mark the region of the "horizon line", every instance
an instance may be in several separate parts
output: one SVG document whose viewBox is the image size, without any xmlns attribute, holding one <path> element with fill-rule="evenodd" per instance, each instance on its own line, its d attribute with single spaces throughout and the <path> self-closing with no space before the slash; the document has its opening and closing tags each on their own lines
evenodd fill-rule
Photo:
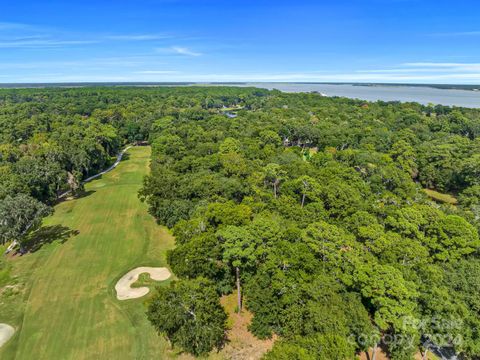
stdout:
<svg viewBox="0 0 480 360">
<path fill-rule="evenodd" d="M 410 85 L 422 85 L 445 86 L 458 86 L 473 87 L 480 86 L 480 83 L 476 84 L 468 83 L 442 83 L 420 82 L 391 82 L 361 81 L 280 81 L 275 81 L 49 81 L 39 82 L 35 81 L 29 82 L 0 82 L 0 86 L 5 85 L 66 85 L 105 84 L 130 84 L 134 85 L 138 84 L 143 85 L 161 85 L 180 84 L 184 85 L 193 84 L 273 84 L 336 84 L 381 85 L 399 85 L 403 86 Z"/>
</svg>

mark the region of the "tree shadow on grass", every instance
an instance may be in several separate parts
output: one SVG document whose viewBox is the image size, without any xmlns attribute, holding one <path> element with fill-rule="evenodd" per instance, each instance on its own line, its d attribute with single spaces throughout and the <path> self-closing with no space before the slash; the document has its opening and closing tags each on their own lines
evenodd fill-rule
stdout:
<svg viewBox="0 0 480 360">
<path fill-rule="evenodd" d="M 77 199 L 87 197 L 92 194 L 96 192 L 95 190 L 87 190 L 89 191 L 83 191 L 79 192 L 73 196 L 75 197 L 73 198 Z"/>
<path fill-rule="evenodd" d="M 62 203 L 66 201 L 69 201 L 73 199 L 77 199 L 81 198 L 86 197 L 96 192 L 95 190 L 89 190 L 87 191 L 83 190 L 85 191 L 80 191 L 73 195 L 72 194 L 68 194 L 68 196 L 65 196 L 61 198 L 57 198 L 54 204 L 58 204 Z"/>
<path fill-rule="evenodd" d="M 67 227 L 60 225 L 55 225 L 51 226 L 43 226 L 29 235 L 27 239 L 22 243 L 22 249 L 24 253 L 29 252 L 33 253 L 40 249 L 43 245 L 48 244 L 55 242 L 64 243 L 70 238 L 79 234 L 79 230 L 73 230 Z"/>
<path fill-rule="evenodd" d="M 125 152 L 122 157 L 122 158 L 121 162 L 127 160 L 131 159 L 130 158 L 130 154 L 127 152 Z"/>
</svg>

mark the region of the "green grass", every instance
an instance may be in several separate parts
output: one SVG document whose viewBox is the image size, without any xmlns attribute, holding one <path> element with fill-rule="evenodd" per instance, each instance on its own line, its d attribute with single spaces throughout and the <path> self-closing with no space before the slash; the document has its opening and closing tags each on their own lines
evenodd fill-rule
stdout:
<svg viewBox="0 0 480 360">
<path fill-rule="evenodd" d="M 442 203 L 453 205 L 455 205 L 458 203 L 457 199 L 453 196 L 449 194 L 441 193 L 431 189 L 424 189 L 424 190 L 428 197 L 437 202 Z"/>
<path fill-rule="evenodd" d="M 129 150 L 129 155 L 115 170 L 86 185 L 87 195 L 78 199 L 66 201 L 56 206 L 54 215 L 45 220 L 43 231 L 47 230 L 49 242 L 31 254 L 10 258 L 12 286 L 1 291 L 0 298 L 0 322 L 8 323 L 17 329 L 14 338 L 0 350 L 0 359 L 146 359 L 170 357 L 166 342 L 157 336 L 145 317 L 145 298 L 135 300 L 119 301 L 115 298 L 114 286 L 117 280 L 128 271 L 137 266 L 166 266 L 166 251 L 174 245 L 173 239 L 167 230 L 157 225 L 152 217 L 148 215 L 146 205 L 137 200 L 137 192 L 148 169 L 150 154 L 150 147 L 137 147 Z M 55 239 L 63 237 L 62 241 Z"/>
<path fill-rule="evenodd" d="M 9 284 L 11 280 L 10 275 L 11 266 L 7 262 L 4 258 L 0 256 L 0 288 L 1 288 L 5 285 Z M 5 251 L 7 246 L 4 246 L 0 245 L 0 255 L 1 253 L 2 255 Z"/>
</svg>

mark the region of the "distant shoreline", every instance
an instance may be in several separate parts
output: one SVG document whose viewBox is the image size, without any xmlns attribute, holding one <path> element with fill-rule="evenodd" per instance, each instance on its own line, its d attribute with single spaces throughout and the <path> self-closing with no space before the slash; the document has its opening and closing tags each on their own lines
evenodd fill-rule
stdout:
<svg viewBox="0 0 480 360">
<path fill-rule="evenodd" d="M 15 88 L 59 88 L 91 87 L 132 86 L 140 87 L 147 86 L 197 86 L 201 85 L 206 86 L 217 86 L 222 85 L 227 86 L 273 84 L 310 85 L 346 85 L 372 87 L 422 87 L 449 90 L 455 90 L 480 91 L 480 84 L 476 85 L 458 84 L 430 84 L 408 83 L 391 83 L 347 82 L 269 82 L 265 81 L 255 82 L 245 81 L 247 82 L 68 82 L 36 83 L 0 83 L 0 88 L 8 89 Z"/>
<path fill-rule="evenodd" d="M 48 83 L 0 84 L 0 95 L 9 91 L 23 90 L 28 92 L 28 89 L 43 89 L 47 91 L 57 89 L 91 88 L 106 89 L 126 89 L 130 88 L 147 89 L 174 87 L 235 87 L 256 88 L 280 91 L 286 93 L 315 93 L 322 96 L 346 98 L 374 102 L 378 101 L 389 102 L 410 102 L 425 105 L 434 105 L 451 106 L 467 108 L 480 108 L 480 85 L 430 84 L 369 83 L 355 83 L 277 82 L 86 82 L 82 83 Z"/>
</svg>

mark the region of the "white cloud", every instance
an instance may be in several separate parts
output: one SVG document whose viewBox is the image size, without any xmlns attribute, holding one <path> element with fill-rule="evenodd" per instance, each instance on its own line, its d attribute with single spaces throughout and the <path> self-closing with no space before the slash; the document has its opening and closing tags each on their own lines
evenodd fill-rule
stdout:
<svg viewBox="0 0 480 360">
<path fill-rule="evenodd" d="M 358 73 L 373 73 L 394 74 L 400 74 L 419 73 L 434 73 L 439 72 L 439 70 L 434 68 L 407 68 L 409 69 L 401 68 L 394 68 L 392 69 L 380 69 L 362 70 L 355 71 Z"/>
<path fill-rule="evenodd" d="M 93 34 L 91 33 L 79 34 L 62 31 L 58 29 L 42 27 L 34 25 L 4 22 L 0 22 L 0 48 L 46 48 L 63 47 L 79 45 L 85 45 L 111 41 L 137 42 L 142 41 L 152 41 L 173 38 L 169 35 L 156 33 L 118 34 Z"/>
<path fill-rule="evenodd" d="M 70 69 L 62 74 L 56 75 L 48 73 L 19 77 L 13 76 L 9 78 L 4 74 L 1 79 L 6 82 L 85 82 L 136 81 L 201 82 L 205 83 L 210 82 L 368 82 L 391 83 L 466 83 L 476 84 L 480 83 L 480 73 L 410 74 L 372 73 L 360 73 L 356 72 L 334 73 L 325 74 L 316 72 L 254 73 L 189 73 L 167 70 L 141 70 L 128 73 L 120 71 L 116 74 L 91 73 L 90 68 L 84 69 L 77 68 L 73 73 Z"/>
<path fill-rule="evenodd" d="M 480 36 L 480 31 L 468 31 L 466 32 L 461 32 L 453 33 L 453 35 L 458 36 Z"/>
<path fill-rule="evenodd" d="M 472 36 L 480 36 L 480 31 L 465 31 L 461 32 L 452 32 L 440 33 L 430 34 L 434 36 L 449 37 L 456 37 L 467 36 L 465 37 Z"/>
<path fill-rule="evenodd" d="M 145 70 L 143 71 L 136 71 L 135 74 L 141 74 L 152 75 L 175 74 L 179 73 L 178 71 L 166 70 Z"/>
<path fill-rule="evenodd" d="M 438 62 L 413 62 L 409 63 L 405 63 L 402 65 L 407 66 L 414 66 L 433 67 L 455 67 L 476 66 L 480 66 L 480 63 L 458 63 Z"/>
<path fill-rule="evenodd" d="M 96 40 L 70 40 L 52 39 L 48 39 L 36 37 L 29 37 L 27 38 L 21 38 L 10 40 L 0 40 L 0 48 L 55 48 L 59 47 L 79 45 L 92 44 L 100 42 Z"/>
<path fill-rule="evenodd" d="M 157 48 L 156 51 L 162 53 L 167 53 L 181 55 L 186 56 L 197 57 L 203 55 L 202 53 L 194 51 L 186 47 L 174 46 L 166 48 Z"/>
<path fill-rule="evenodd" d="M 103 57 L 71 60 L 51 61 L 40 61 L 18 62 L 0 62 L 0 71 L 7 69 L 35 70 L 40 69 L 74 69 L 76 68 L 86 70 L 84 69 L 101 68 L 106 69 L 117 68 L 120 72 L 123 68 L 156 67 L 160 67 L 165 64 L 149 56 L 125 56 L 123 57 Z"/>
<path fill-rule="evenodd" d="M 390 74 L 368 73 L 358 74 L 360 73 L 336 73 L 321 75 L 317 73 L 280 73 L 278 74 L 210 74 L 201 76 L 196 78 L 203 81 L 290 81 L 294 82 L 302 81 L 333 82 L 424 82 L 438 82 L 442 80 L 475 81 L 480 81 L 480 74 L 457 74 L 429 75 L 419 74 L 415 75 L 409 74 Z"/>
<path fill-rule="evenodd" d="M 463 72 L 480 72 L 480 63 L 461 63 L 425 62 L 417 62 L 413 63 L 406 63 L 402 65 L 409 67 L 418 67 L 426 69 L 434 69 L 437 71 Z"/>
<path fill-rule="evenodd" d="M 15 23 L 10 23 L 0 22 L 0 48 L 21 49 L 28 49 L 55 48 L 79 45 L 91 44 L 100 42 L 100 40 L 96 38 L 87 38 L 75 36 L 56 30 L 49 29 L 27 24 Z"/>
<path fill-rule="evenodd" d="M 121 35 L 112 35 L 106 36 L 106 39 L 112 40 L 127 41 L 145 41 L 158 40 L 171 38 L 171 36 L 159 34 L 123 34 Z"/>
<path fill-rule="evenodd" d="M 31 29 L 32 27 L 33 26 L 21 23 L 2 22 L 0 22 L 0 30 L 16 30 Z"/>
<path fill-rule="evenodd" d="M 104 74 L 97 74 L 81 73 L 77 70 L 74 74 L 70 71 L 59 75 L 48 74 L 8 78 L 3 76 L 4 82 L 88 82 L 136 81 L 199 82 L 203 83 L 214 82 L 368 82 L 391 83 L 470 83 L 475 84 L 480 82 L 480 74 L 432 74 L 428 75 L 422 74 L 396 74 L 362 73 L 340 73 L 320 74 L 315 72 L 281 73 L 213 73 L 193 74 L 178 72 L 166 72 L 162 70 L 150 70 L 127 73 L 118 73 L 118 75 Z"/>
<path fill-rule="evenodd" d="M 474 75 L 480 72 L 480 63 L 458 63 L 436 62 L 413 62 L 411 63 L 405 63 L 395 68 L 385 69 L 380 69 L 358 70 L 357 73 L 365 74 L 381 74 L 421 76 L 448 76 L 448 74 L 454 75 L 458 75 L 463 73 L 467 75 Z"/>
<path fill-rule="evenodd" d="M 187 48 L 183 47 L 174 46 L 173 48 L 172 46 L 172 50 L 177 53 L 183 55 L 191 56 L 198 57 L 196 56 L 201 56 L 202 54 L 198 52 L 195 52 Z"/>
<path fill-rule="evenodd" d="M 4 82 L 21 83 L 57 83 L 70 82 L 74 83 L 103 82 L 128 82 L 133 80 L 127 76 L 93 75 L 77 74 L 71 75 L 62 73 L 60 74 L 39 74 L 32 76 L 27 76 L 15 78 L 10 78 Z"/>
</svg>

